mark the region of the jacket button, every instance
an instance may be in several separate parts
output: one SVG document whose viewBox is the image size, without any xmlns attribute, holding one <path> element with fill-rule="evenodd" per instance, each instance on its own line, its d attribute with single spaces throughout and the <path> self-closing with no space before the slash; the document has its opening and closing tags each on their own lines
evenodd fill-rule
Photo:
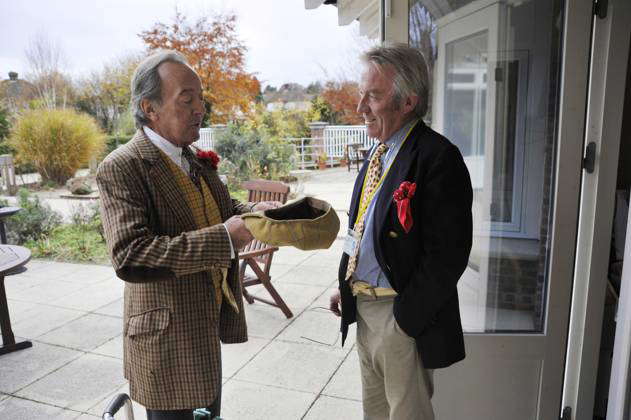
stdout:
<svg viewBox="0 0 631 420">
<path fill-rule="evenodd" d="M 398 234 L 394 231 L 389 231 L 388 234 L 390 238 L 397 238 L 398 236 Z"/>
</svg>

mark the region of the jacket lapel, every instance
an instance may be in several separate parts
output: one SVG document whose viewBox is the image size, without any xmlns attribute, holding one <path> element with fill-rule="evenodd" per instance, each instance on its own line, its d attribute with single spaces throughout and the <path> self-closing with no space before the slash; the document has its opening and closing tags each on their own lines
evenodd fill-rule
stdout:
<svg viewBox="0 0 631 420">
<path fill-rule="evenodd" d="M 142 158 L 149 163 L 149 175 L 159 193 L 161 193 L 170 209 L 182 227 L 183 231 L 194 230 L 197 228 L 192 213 L 187 205 L 182 204 L 187 202 L 185 197 L 177 183 L 167 164 L 162 157 L 158 149 L 146 136 L 142 130 L 138 130 L 132 141 L 134 141 L 138 151 Z"/>
<path fill-rule="evenodd" d="M 375 238 L 379 238 L 379 230 L 383 227 L 385 218 L 393 202 L 393 193 L 404 180 L 411 166 L 417 158 L 418 149 L 419 145 L 418 138 L 422 135 L 426 128 L 425 124 L 421 121 L 419 121 L 404 144 L 399 151 L 380 189 L 375 206 L 374 221 L 373 225 Z"/>
</svg>

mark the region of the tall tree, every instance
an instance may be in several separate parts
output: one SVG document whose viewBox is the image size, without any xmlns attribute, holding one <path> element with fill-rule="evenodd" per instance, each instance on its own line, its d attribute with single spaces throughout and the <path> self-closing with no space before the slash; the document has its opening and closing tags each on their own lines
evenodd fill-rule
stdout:
<svg viewBox="0 0 631 420">
<path fill-rule="evenodd" d="M 80 82 L 79 94 L 77 101 L 77 108 L 93 116 L 99 123 L 104 130 L 111 134 L 129 110 L 131 77 L 140 59 L 138 55 L 128 55 L 116 60 L 110 64 L 104 66 L 100 72 L 94 72 Z"/>
<path fill-rule="evenodd" d="M 357 106 L 359 98 L 359 87 L 356 81 L 327 81 L 321 95 L 322 99 L 329 104 L 334 114 L 335 119 L 340 123 L 352 125 L 363 124 L 364 121 L 360 113 L 357 112 Z"/>
<path fill-rule="evenodd" d="M 245 71 L 245 55 L 248 48 L 236 37 L 236 15 L 231 14 L 200 18 L 191 24 L 183 14 L 177 12 L 171 24 L 157 23 L 151 29 L 138 34 L 151 50 L 162 48 L 177 50 L 183 54 L 201 78 L 210 123 L 224 123 L 251 111 L 251 107 L 260 91 L 260 84 L 254 75 Z"/>
<path fill-rule="evenodd" d="M 27 80 L 33 84 L 36 90 L 38 98 L 43 106 L 48 109 L 53 109 L 57 107 L 65 107 L 71 104 L 74 98 L 74 90 L 70 78 L 63 73 L 67 63 L 65 54 L 59 44 L 46 37 L 45 35 L 40 33 L 31 40 L 25 51 L 26 60 L 30 71 L 27 75 Z"/>
</svg>

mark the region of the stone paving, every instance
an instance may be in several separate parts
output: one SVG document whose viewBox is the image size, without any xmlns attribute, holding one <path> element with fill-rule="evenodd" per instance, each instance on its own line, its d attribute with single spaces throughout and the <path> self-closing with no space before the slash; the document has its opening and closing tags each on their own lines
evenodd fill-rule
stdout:
<svg viewBox="0 0 631 420">
<path fill-rule="evenodd" d="M 115 394 L 129 391 L 122 373 L 122 295 L 124 283 L 116 278 L 111 267 L 34 260 L 28 263 L 26 272 L 5 278 L 9 307 L 15 336 L 33 341 L 32 348 L 0 356 L 0 419 L 91 419 L 100 417 L 103 409 Z M 361 419 L 359 366 L 354 346 L 354 330 L 349 335 L 349 342 L 342 348 L 340 344 L 339 321 L 326 308 L 334 288 L 342 241 L 339 237 L 329 250 L 309 252 L 284 247 L 275 255 L 271 273 L 274 284 L 294 313 L 293 319 L 286 319 L 280 310 L 258 302 L 245 306 L 250 338 L 247 343 L 223 346 L 223 380 L 222 415 L 227 419 Z M 298 186 L 299 192 L 328 200 L 338 212 L 343 227 L 347 222 L 346 212 L 355 172 L 337 168 L 316 173 Z M 145 419 L 144 408 L 135 405 L 135 419 Z M 260 285 L 249 289 L 255 294 L 265 294 Z"/>
</svg>

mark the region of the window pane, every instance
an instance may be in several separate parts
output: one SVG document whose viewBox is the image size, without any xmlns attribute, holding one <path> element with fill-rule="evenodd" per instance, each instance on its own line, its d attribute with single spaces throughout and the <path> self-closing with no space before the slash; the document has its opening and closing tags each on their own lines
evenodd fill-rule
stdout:
<svg viewBox="0 0 631 420">
<path fill-rule="evenodd" d="M 450 122 L 445 127 L 443 134 L 459 147 L 464 157 L 484 155 L 484 141 L 485 135 L 483 122 L 486 114 L 486 102 L 481 99 L 486 93 L 486 84 L 484 80 L 487 70 L 486 50 L 488 50 L 487 43 L 487 30 L 479 34 L 462 38 L 446 44 L 444 102 L 444 119 Z M 471 80 L 467 82 L 454 81 L 454 80 Z"/>
<path fill-rule="evenodd" d="M 460 148 L 470 172 L 474 189 L 474 243 L 468 267 L 459 283 L 459 292 L 464 329 L 468 332 L 542 332 L 545 325 L 545 296 L 548 285 L 547 270 L 554 167 L 555 131 L 557 114 L 561 45 L 562 0 L 526 0 L 518 2 L 500 2 L 460 0 L 409 0 L 409 43 L 421 50 L 426 59 L 432 85 L 427 122 Z"/>
</svg>

